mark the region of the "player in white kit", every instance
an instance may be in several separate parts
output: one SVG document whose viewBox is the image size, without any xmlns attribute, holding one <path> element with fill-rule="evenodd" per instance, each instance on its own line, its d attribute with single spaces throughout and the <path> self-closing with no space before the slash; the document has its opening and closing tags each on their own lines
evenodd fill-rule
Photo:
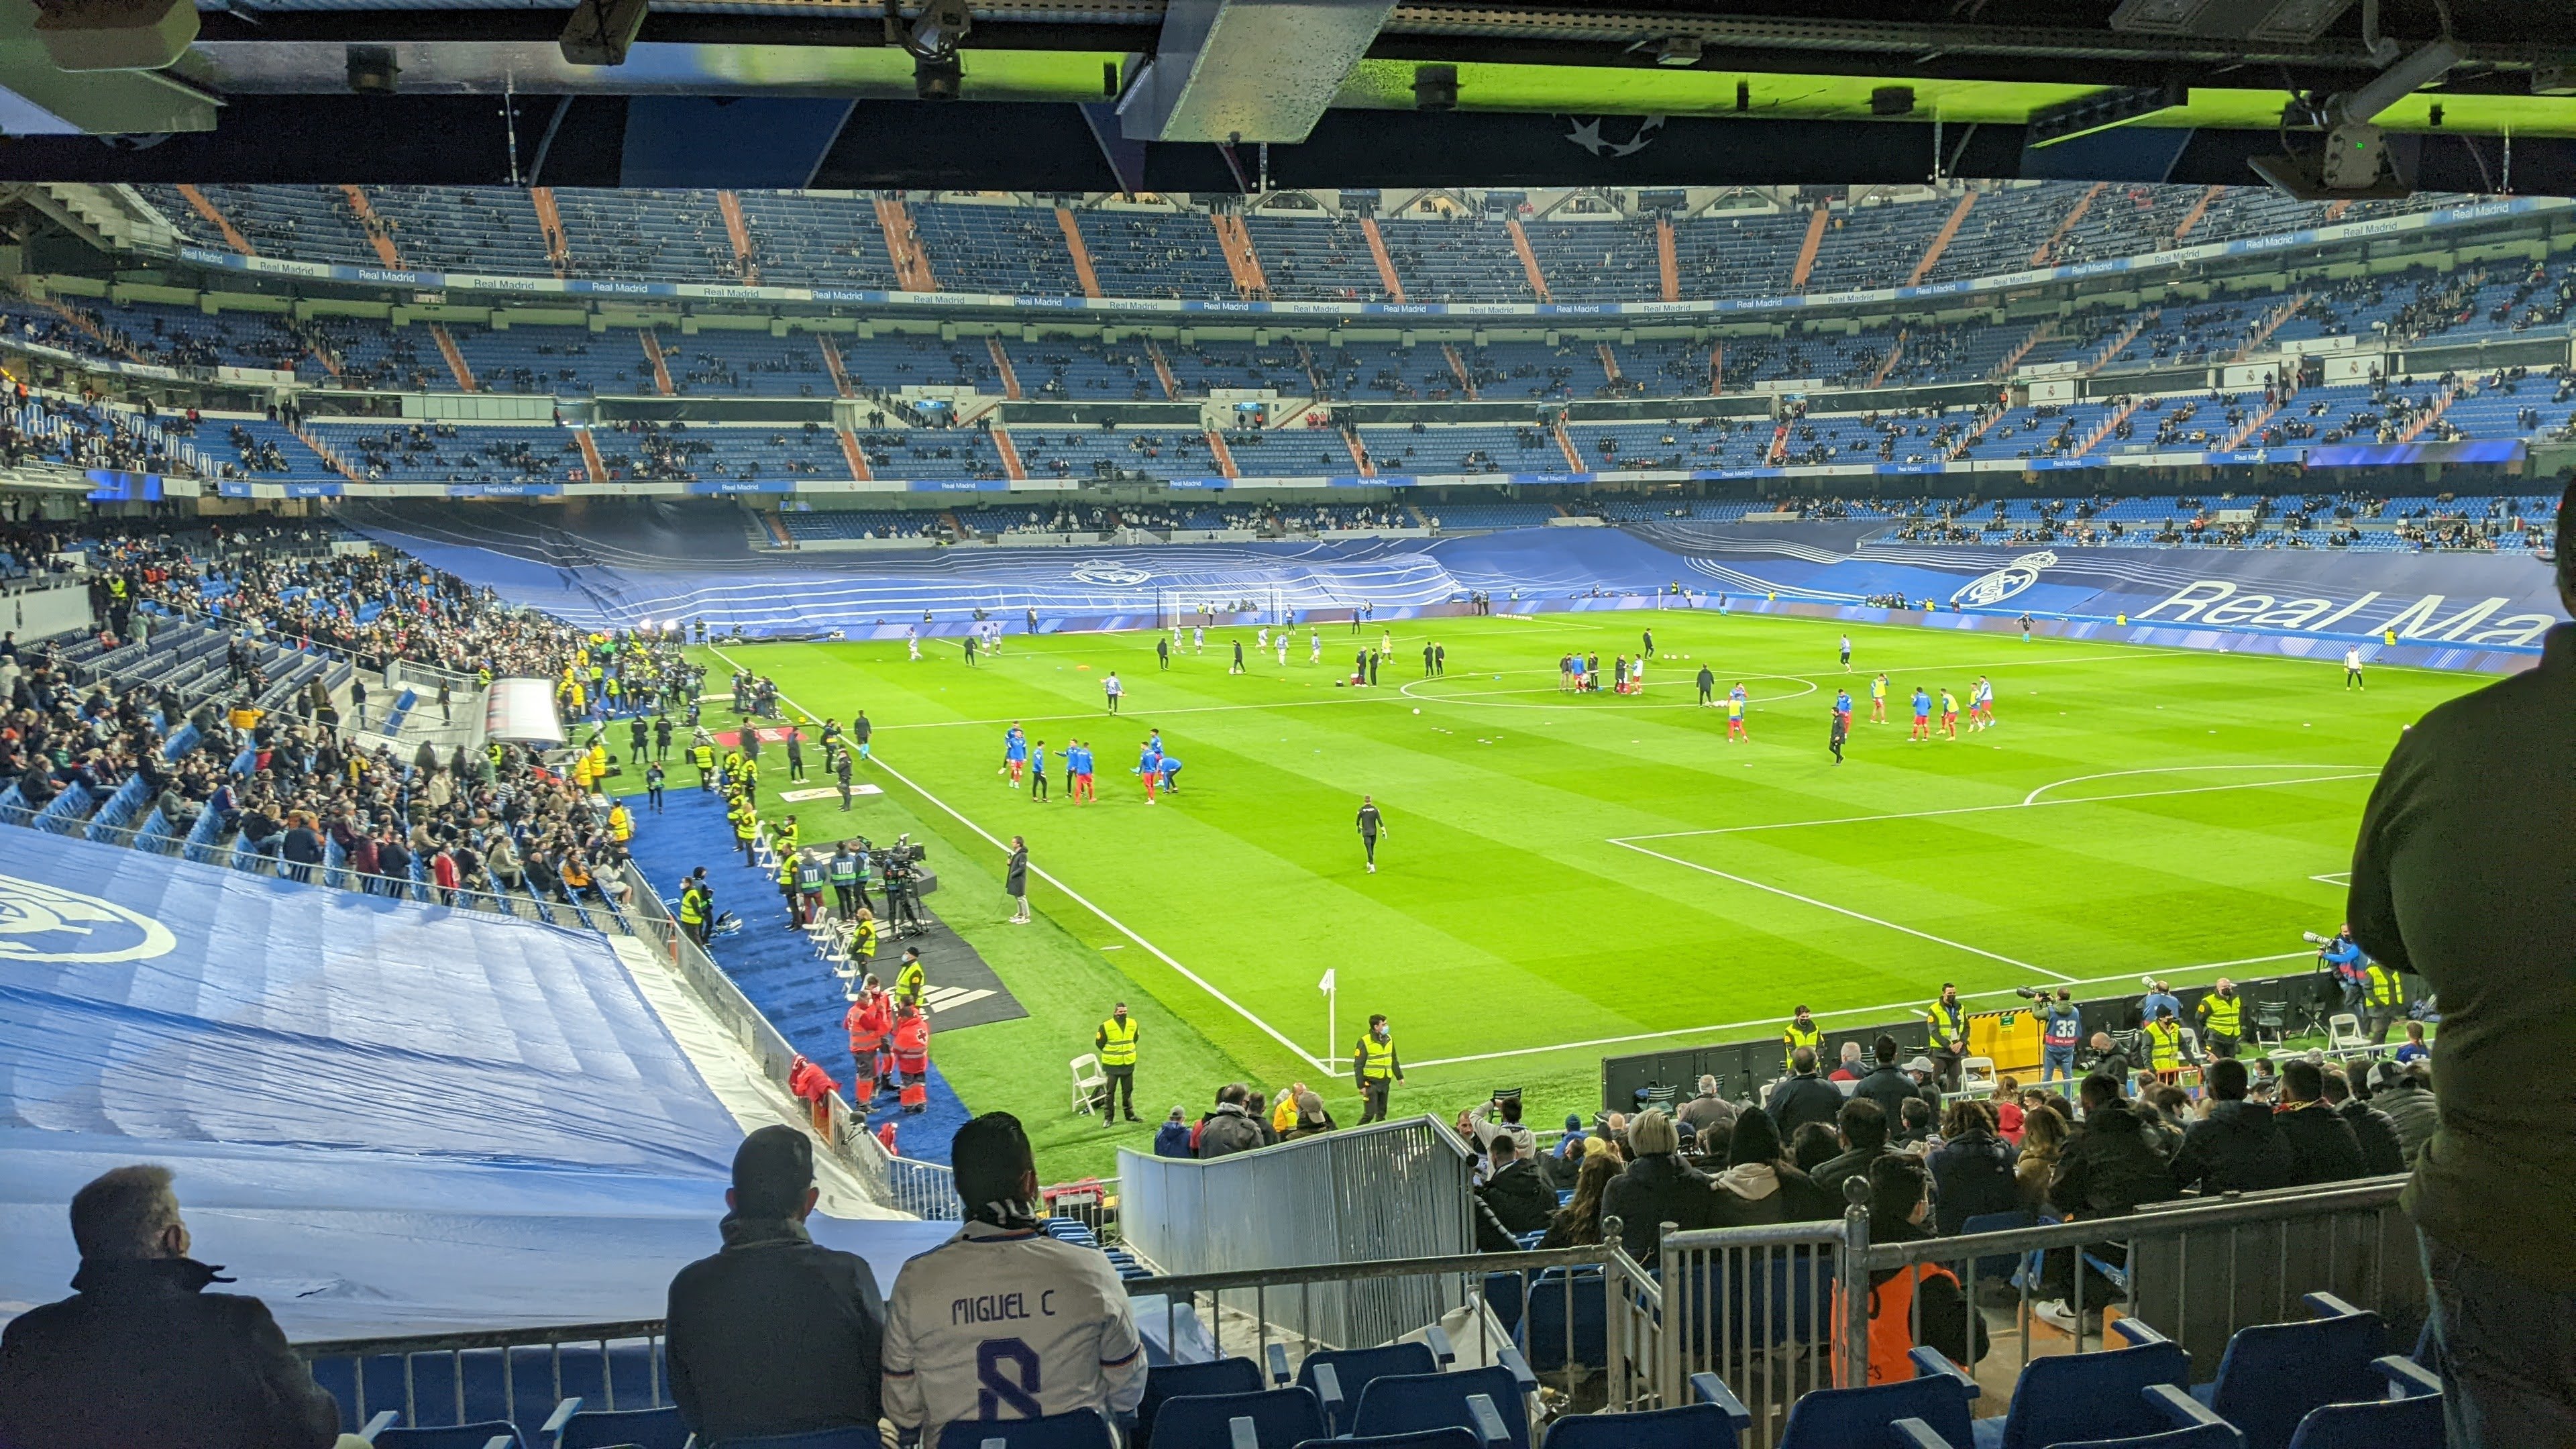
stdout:
<svg viewBox="0 0 2576 1449">
<path fill-rule="evenodd" d="M 904 1264 L 888 1303 L 883 1355 L 885 1416 L 907 1437 L 917 1429 L 923 1449 L 938 1449 L 943 1428 L 960 1421 L 1028 1419 L 1090 1407 L 1112 1415 L 1131 1413 L 1142 1400 L 1147 1362 L 1122 1282 L 1102 1252 L 1055 1240 L 1039 1226 L 1040 1196 L 1032 1151 L 1020 1122 L 1006 1113 L 990 1113 L 957 1130 L 951 1158 L 967 1221 L 953 1238 Z"/>
</svg>

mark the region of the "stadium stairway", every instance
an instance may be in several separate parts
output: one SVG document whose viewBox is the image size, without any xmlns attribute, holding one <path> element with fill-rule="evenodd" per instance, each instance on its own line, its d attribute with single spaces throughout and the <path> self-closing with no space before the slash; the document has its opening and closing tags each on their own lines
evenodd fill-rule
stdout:
<svg viewBox="0 0 2576 1449">
<path fill-rule="evenodd" d="M 694 769 L 674 768 L 663 814 L 643 814 L 640 794 L 627 797 L 640 822 L 629 850 L 650 887 L 675 900 L 679 882 L 700 865 L 707 868 L 719 911 L 731 912 L 743 922 L 740 931 L 713 938 L 709 953 L 752 1003 L 800 1052 L 825 1067 L 863 1111 L 843 1023 L 849 1005 L 842 986 L 802 931 L 788 928 L 774 871 L 746 865 L 716 795 L 697 790 Z M 897 1150 L 902 1156 L 945 1164 L 950 1139 L 971 1113 L 938 1070 L 939 1037 L 934 1020 L 928 1112 L 911 1116 L 898 1115 L 892 1097 L 878 1099 L 868 1117 L 871 1131 L 886 1121 L 897 1122 Z M 837 838 L 827 833 L 847 822 L 826 802 L 800 808 L 816 845 Z M 888 935 L 873 969 L 889 982 L 901 958 L 902 944 Z"/>
</svg>

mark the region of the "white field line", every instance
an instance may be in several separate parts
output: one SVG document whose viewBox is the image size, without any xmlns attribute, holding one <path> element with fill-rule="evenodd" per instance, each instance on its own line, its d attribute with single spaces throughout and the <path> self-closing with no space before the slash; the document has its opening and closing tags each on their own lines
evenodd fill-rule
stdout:
<svg viewBox="0 0 2576 1449">
<path fill-rule="evenodd" d="M 2161 767 L 2076 777 L 2039 786 L 2021 801 L 1799 821 L 1776 822 L 1616 837 L 1609 843 L 1633 846 L 1633 842 L 1826 826 L 2099 803 L 2115 801 L 2373 778 L 2380 773 L 2377 767 L 2327 765 L 2265 764 Z M 2041 792 L 2082 780 L 2134 774 L 2169 773 L 2206 769 L 2325 769 L 2339 773 L 2270 780 L 2055 799 L 2038 799 Z"/>
<path fill-rule="evenodd" d="M 1043 868 L 1031 863 L 1031 871 L 1098 918 L 1279 1043 L 1299 1059 L 1330 1074 L 1331 1064 L 1308 1053 L 1305 1049 L 1140 934 L 1074 890 Z M 872 763 L 999 849 L 1008 851 L 1007 844 L 940 798 L 888 765 L 881 755 L 875 755 Z M 810 716 L 803 706 L 781 692 L 780 701 Z M 711 650 L 738 669 L 741 665 L 720 650 Z"/>
<path fill-rule="evenodd" d="M 2066 982 L 2074 979 L 2057 972 L 1961 942 L 1752 879 L 1674 856 L 1623 840 L 1609 842 L 1636 852 L 1814 907 L 1907 935 L 1945 947 Z"/>
</svg>

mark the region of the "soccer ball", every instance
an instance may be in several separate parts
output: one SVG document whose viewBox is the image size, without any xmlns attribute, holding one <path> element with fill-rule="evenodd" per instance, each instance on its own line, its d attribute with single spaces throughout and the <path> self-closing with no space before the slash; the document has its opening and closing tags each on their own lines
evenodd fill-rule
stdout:
<svg viewBox="0 0 2576 1449">
<path fill-rule="evenodd" d="M 1411 712 L 1418 717 L 1422 712 L 1419 707 L 1415 707 Z"/>
</svg>

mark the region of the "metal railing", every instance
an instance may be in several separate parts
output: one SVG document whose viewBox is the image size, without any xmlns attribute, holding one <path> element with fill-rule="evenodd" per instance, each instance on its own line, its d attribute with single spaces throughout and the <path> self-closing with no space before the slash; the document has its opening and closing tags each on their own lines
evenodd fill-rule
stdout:
<svg viewBox="0 0 2576 1449">
<path fill-rule="evenodd" d="M 511 1329 L 311 1341 L 293 1347 L 341 1402 L 345 1422 L 363 1423 L 382 1410 L 399 1409 L 403 1428 L 469 1423 L 498 1417 L 533 1427 L 570 1393 L 584 1398 L 586 1408 L 609 1410 L 659 1408 L 668 1403 L 664 1320 L 652 1319 Z M 544 1402 L 521 1405 L 530 1378 L 543 1385 Z M 397 1373 L 400 1384 L 388 1393 L 382 1382 Z M 531 1359 L 542 1359 L 543 1375 L 533 1374 Z"/>
<path fill-rule="evenodd" d="M 1758 1449 L 1774 1443 L 1796 1398 L 1810 1390 L 1865 1382 L 1873 1275 L 1926 1264 L 1955 1274 L 1966 1305 L 1966 1331 L 1986 1339 L 1986 1373 L 2009 1380 L 2036 1355 L 2100 1347 L 2105 1310 L 2149 1323 L 2213 1369 L 2236 1329 L 2303 1317 L 2302 1294 L 2331 1292 L 2406 1328 L 2422 1321 L 2425 1299 L 2411 1225 L 2396 1203 L 2405 1179 L 2389 1178 L 2152 1205 L 2134 1213 L 1943 1237 L 1872 1243 L 1866 1212 L 1851 1208 L 1842 1220 L 1664 1233 L 1657 1270 L 1666 1309 L 1656 1378 L 1668 1404 L 1684 1402 L 1690 1374 L 1715 1371 L 1754 1414 L 1746 1443 Z M 1923 1294 L 1911 1298 L 1910 1342 L 1924 1343 Z"/>
<path fill-rule="evenodd" d="M 1122 1233 L 1135 1252 L 1172 1273 L 1196 1275 L 1470 1254 L 1475 1246 L 1468 1166 L 1474 1155 L 1446 1125 L 1428 1116 L 1341 1131 L 1210 1161 L 1165 1159 L 1123 1148 L 1120 1153 Z M 1302 1302 L 1295 1330 L 1304 1336 L 1335 1345 L 1375 1344 L 1436 1318 L 1443 1305 L 1419 1283 L 1374 1281 L 1319 1284 Z"/>
</svg>

